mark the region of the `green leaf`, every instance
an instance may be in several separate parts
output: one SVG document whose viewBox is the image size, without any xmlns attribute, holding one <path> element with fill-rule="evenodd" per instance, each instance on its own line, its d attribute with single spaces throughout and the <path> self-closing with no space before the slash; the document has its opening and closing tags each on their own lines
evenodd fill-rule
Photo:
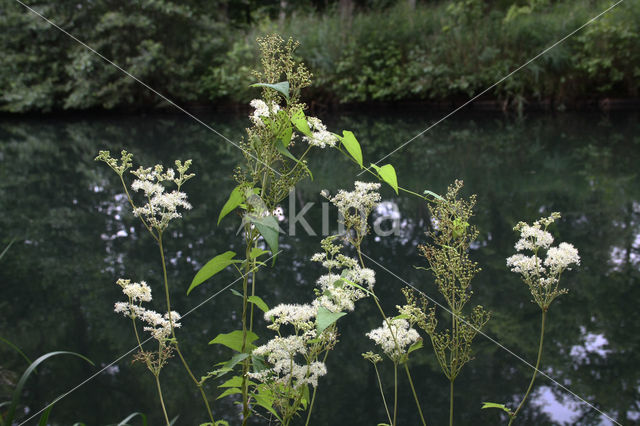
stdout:
<svg viewBox="0 0 640 426">
<path fill-rule="evenodd" d="M 425 190 L 422 192 L 426 195 L 430 195 L 435 198 L 442 201 L 445 201 L 445 199 L 439 195 L 429 190 Z"/>
<path fill-rule="evenodd" d="M 46 360 L 51 357 L 59 355 L 72 355 L 80 358 L 88 362 L 89 364 L 94 365 L 94 363 L 86 357 L 78 353 L 65 351 L 54 351 L 41 356 L 32 363 L 29 366 L 25 371 L 18 382 L 14 390 L 11 406 L 9 408 L 8 413 L 3 419 L 5 423 L 12 424 L 17 406 L 25 384 L 27 380 L 39 365 Z M 51 407 L 60 397 L 50 404 Z"/>
<path fill-rule="evenodd" d="M 216 399 L 220 399 L 225 397 L 229 395 L 236 394 L 240 394 L 242 393 L 241 389 L 237 388 L 231 388 L 227 389 L 216 398 Z"/>
<path fill-rule="evenodd" d="M 243 335 L 243 331 L 239 330 L 235 330 L 230 333 L 222 333 L 217 335 L 214 339 L 209 342 L 209 344 L 220 344 L 228 347 L 238 352 L 242 352 Z M 256 347 L 251 343 L 259 338 L 254 332 L 247 330 L 246 333 L 246 345 L 245 352 L 250 351 Z"/>
<path fill-rule="evenodd" d="M 380 167 L 374 164 L 371 164 L 371 167 L 375 169 L 381 179 L 387 183 L 395 190 L 396 194 L 398 194 L 398 185 L 396 173 L 394 167 L 390 164 L 385 165 Z"/>
<path fill-rule="evenodd" d="M 267 367 L 264 363 L 264 359 L 260 357 L 255 355 L 251 355 L 251 364 L 254 372 L 258 373 L 267 369 Z"/>
<path fill-rule="evenodd" d="M 281 131 L 278 137 L 282 144 L 285 148 L 289 146 L 293 133 L 293 129 L 291 125 L 288 125 L 285 129 Z"/>
<path fill-rule="evenodd" d="M 289 96 L 290 86 L 288 81 L 284 81 L 277 83 L 273 84 L 265 83 L 256 83 L 249 86 L 252 87 L 265 87 L 273 89 L 281 93 L 285 96 L 286 99 L 289 99 Z"/>
<path fill-rule="evenodd" d="M 363 169 L 363 158 L 360 144 L 359 143 L 352 132 L 345 130 L 343 132 L 343 136 L 340 140 L 347 151 L 360 166 Z"/>
<path fill-rule="evenodd" d="M 262 249 L 257 247 L 255 247 L 251 249 L 249 256 L 251 259 L 257 258 L 264 254 L 268 253 L 268 251 Z"/>
<path fill-rule="evenodd" d="M 232 251 L 228 251 L 215 257 L 206 263 L 197 273 L 187 291 L 188 296 L 193 289 L 224 269 L 228 266 L 234 263 L 241 263 L 241 261 L 232 258 L 237 254 Z"/>
<path fill-rule="evenodd" d="M 261 217 L 249 217 L 249 219 L 256 227 L 260 233 L 264 238 L 274 256 L 274 258 L 278 251 L 278 245 L 279 227 L 277 219 L 273 216 L 269 216 Z"/>
<path fill-rule="evenodd" d="M 175 425 L 179 417 L 179 415 L 176 416 L 172 419 L 171 420 L 169 424 L 169 426 L 171 426 Z"/>
<path fill-rule="evenodd" d="M 224 205 L 219 215 L 217 223 L 218 225 L 224 217 L 236 208 L 245 201 L 245 197 L 239 185 L 232 190 L 232 191 L 228 199 Z"/>
<path fill-rule="evenodd" d="M 282 420 L 275 410 L 274 410 L 272 406 L 274 401 L 274 397 L 271 391 L 261 385 L 260 390 L 262 390 L 258 393 L 253 394 L 256 404 L 264 408 L 272 414 L 282 423 Z"/>
<path fill-rule="evenodd" d="M 31 364 L 32 362 L 24 353 L 21 349 L 10 341 L 0 336 L 0 340 L 9 346 L 21 355 L 23 359 L 25 359 L 28 364 Z"/>
<path fill-rule="evenodd" d="M 309 175 L 311 180 L 313 180 L 313 176 L 311 172 L 308 168 L 305 163 L 301 161 L 291 154 L 286 147 L 279 143 L 276 143 L 275 145 L 278 152 L 286 157 L 291 159 L 298 163 L 307 171 Z"/>
<path fill-rule="evenodd" d="M 232 294 L 241 298 L 244 298 L 244 295 L 238 291 L 234 289 L 230 289 L 230 291 Z"/>
<path fill-rule="evenodd" d="M 293 113 L 291 120 L 292 124 L 302 133 L 306 136 L 311 136 L 312 132 L 308 124 L 307 120 L 303 111 L 302 110 L 298 110 Z"/>
<path fill-rule="evenodd" d="M 341 312 L 334 313 L 325 308 L 321 306 L 318 308 L 318 312 L 316 318 L 316 326 L 317 334 L 320 335 L 323 331 L 334 323 L 340 318 L 347 313 Z"/>
<path fill-rule="evenodd" d="M 266 313 L 269 309 L 268 305 L 258 296 L 254 295 L 247 298 L 248 301 L 252 303 L 262 310 L 262 311 Z"/>
<path fill-rule="evenodd" d="M 377 299 L 378 299 L 376 295 L 374 293 L 358 284 L 357 284 L 350 280 L 344 277 L 346 276 L 343 275 L 346 275 L 344 271 L 342 276 L 340 280 L 344 283 L 359 289 L 369 295 Z"/>
<path fill-rule="evenodd" d="M 47 426 L 48 422 L 48 419 L 53 408 L 53 403 L 46 408 L 39 421 L 38 426 Z"/>
<path fill-rule="evenodd" d="M 407 353 L 407 355 L 414 351 L 419 349 L 423 347 L 423 342 L 422 340 L 418 340 L 418 341 L 411 345 L 408 350 Z"/>
<path fill-rule="evenodd" d="M 504 411 L 508 414 L 511 414 L 511 410 L 508 408 L 503 404 L 494 403 L 490 402 L 483 402 L 483 406 L 480 408 L 484 409 L 491 408 L 496 408 Z"/>
<path fill-rule="evenodd" d="M 217 387 L 227 387 L 238 387 L 242 386 L 242 377 L 239 376 L 235 376 L 233 377 Z"/>
</svg>

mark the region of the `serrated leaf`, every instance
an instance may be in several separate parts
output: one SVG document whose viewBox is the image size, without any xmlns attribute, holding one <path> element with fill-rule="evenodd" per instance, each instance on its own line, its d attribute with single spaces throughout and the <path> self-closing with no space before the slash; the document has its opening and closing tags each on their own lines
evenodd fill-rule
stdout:
<svg viewBox="0 0 640 426">
<path fill-rule="evenodd" d="M 268 305 L 258 296 L 254 295 L 249 297 L 248 298 L 247 300 L 255 305 L 265 313 L 270 310 L 269 309 Z"/>
<path fill-rule="evenodd" d="M 259 232 L 263 236 L 271 251 L 274 257 L 278 251 L 279 225 L 277 219 L 273 216 L 266 216 L 264 217 L 249 217 L 250 222 L 255 225 Z"/>
<path fill-rule="evenodd" d="M 375 169 L 381 179 L 392 187 L 398 195 L 398 187 L 397 176 L 394 168 L 390 163 L 380 167 L 374 164 L 371 164 L 371 167 Z"/>
<path fill-rule="evenodd" d="M 243 330 L 236 330 L 229 333 L 222 333 L 217 335 L 214 339 L 209 342 L 209 344 L 220 344 L 230 348 L 235 351 L 243 353 L 242 347 L 243 341 Z M 251 343 L 259 338 L 254 332 L 247 330 L 246 333 L 246 342 L 245 353 L 255 348 L 255 346 Z"/>
<path fill-rule="evenodd" d="M 240 394 L 242 393 L 241 389 L 237 388 L 231 388 L 227 389 L 216 398 L 216 399 L 220 399 L 225 397 L 229 395 L 236 394 Z"/>
<path fill-rule="evenodd" d="M 250 87 L 265 87 L 273 89 L 281 93 L 285 96 L 286 99 L 289 99 L 289 96 L 290 86 L 288 81 L 284 81 L 277 83 L 273 84 L 267 83 L 255 83 L 250 85 Z"/>
<path fill-rule="evenodd" d="M 407 352 L 407 354 L 411 354 L 410 353 L 423 347 L 423 342 L 421 338 L 420 340 L 419 340 L 410 346 Z"/>
<path fill-rule="evenodd" d="M 232 259 L 235 257 L 236 253 L 232 251 L 228 251 L 224 253 L 216 256 L 205 264 L 197 273 L 187 291 L 187 296 L 196 287 L 201 284 L 233 263 L 241 263 L 241 260 Z"/>
<path fill-rule="evenodd" d="M 242 384 L 242 377 L 238 376 L 234 376 L 222 384 L 217 386 L 222 388 L 229 387 L 240 387 Z"/>
<path fill-rule="evenodd" d="M 236 186 L 232 191 L 228 199 L 220 212 L 217 223 L 218 225 L 224 217 L 232 211 L 239 206 L 245 201 L 245 197 L 240 187 Z"/>
<path fill-rule="evenodd" d="M 294 126 L 302 133 L 306 136 L 311 136 L 312 132 L 309 126 L 305 115 L 302 110 L 297 110 L 292 114 L 291 121 Z"/>
<path fill-rule="evenodd" d="M 323 331 L 334 323 L 340 318 L 347 314 L 344 312 L 340 312 L 334 313 L 325 308 L 321 306 L 318 310 L 316 317 L 316 325 L 317 335 L 320 335 Z"/>
<path fill-rule="evenodd" d="M 358 164 L 363 168 L 363 159 L 361 147 L 359 143 L 352 132 L 345 130 L 343 132 L 343 136 L 340 140 L 347 151 Z"/>
</svg>

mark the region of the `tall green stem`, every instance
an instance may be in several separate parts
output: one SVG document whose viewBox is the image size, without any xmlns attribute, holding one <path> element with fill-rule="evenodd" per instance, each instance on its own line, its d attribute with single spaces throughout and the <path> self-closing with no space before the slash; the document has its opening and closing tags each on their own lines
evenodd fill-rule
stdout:
<svg viewBox="0 0 640 426">
<path fill-rule="evenodd" d="M 163 400 L 163 396 L 159 380 L 159 374 L 154 374 L 155 379 L 158 392 L 163 412 L 167 426 L 171 425 L 170 424 L 165 405 Z"/>
<path fill-rule="evenodd" d="M 418 398 L 414 386 L 410 372 L 408 367 L 408 363 L 404 363 L 405 370 L 409 381 L 410 385 L 418 410 L 423 426 L 426 426 L 426 422 L 424 418 Z"/>
<path fill-rule="evenodd" d="M 454 379 L 450 379 L 450 415 L 449 426 L 453 426 L 453 422 L 454 404 L 453 398 L 454 394 Z"/>
<path fill-rule="evenodd" d="M 393 417 L 393 421 L 391 426 L 396 426 L 397 411 L 398 395 L 398 391 L 397 370 L 397 362 L 394 362 L 394 402 Z"/>
<path fill-rule="evenodd" d="M 547 310 L 542 310 L 541 328 L 538 355 L 537 360 L 533 374 L 528 388 L 521 402 L 514 413 L 509 417 L 511 417 L 508 425 L 511 425 L 522 408 L 527 398 L 531 391 L 539 368 L 541 360 L 542 353 L 545 324 Z"/>
<path fill-rule="evenodd" d="M 173 339 L 175 348 L 184 367 L 188 374 L 199 390 L 209 416 L 211 422 L 215 424 L 215 421 L 206 395 L 204 391 L 203 386 L 196 378 L 192 372 L 179 347 L 178 341 L 176 336 L 171 313 L 171 306 L 168 285 L 167 271 L 162 240 L 162 233 L 160 233 L 157 241 L 159 246 L 161 257 L 164 282 L 165 294 L 168 316 L 171 330 L 171 334 Z"/>
<path fill-rule="evenodd" d="M 305 426 L 308 426 L 311 417 L 311 413 L 313 409 L 317 390 L 317 385 L 315 388 L 314 386 L 312 397 L 309 406 L 309 408 L 305 424 Z M 327 350 L 324 355 L 323 361 L 321 362 L 326 363 L 328 356 L 329 351 Z M 385 405 L 386 407 L 386 403 L 385 401 Z M 384 399 L 384 394 L 383 397 Z"/>
<path fill-rule="evenodd" d="M 245 225 L 245 235 L 246 247 L 245 256 L 246 260 L 245 271 L 243 278 L 243 297 L 242 324 L 243 340 L 241 349 L 244 354 L 247 344 L 247 330 L 248 288 L 248 283 L 250 272 L 254 269 L 255 259 L 251 259 L 250 253 L 254 242 L 249 225 Z M 243 417 L 242 425 L 245 426 L 250 415 L 248 389 L 248 381 L 247 374 L 249 371 L 249 357 L 243 360 L 243 369 L 241 389 L 242 391 Z M 255 274 L 252 283 L 252 295 L 255 290 Z M 252 328 L 253 315 L 251 315 L 251 323 L 249 327 Z"/>
</svg>

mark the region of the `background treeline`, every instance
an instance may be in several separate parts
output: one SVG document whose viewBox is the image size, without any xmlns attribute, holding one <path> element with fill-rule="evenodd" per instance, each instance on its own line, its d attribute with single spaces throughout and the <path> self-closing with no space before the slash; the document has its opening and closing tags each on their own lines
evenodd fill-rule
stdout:
<svg viewBox="0 0 640 426">
<path fill-rule="evenodd" d="M 308 0 L 304 1 L 226 0 L 59 0 L 54 1 L 26 1 L 30 6 L 161 93 L 183 104 L 224 105 L 243 103 L 252 98 L 256 89 L 248 89 L 257 56 L 255 37 L 274 31 L 301 41 L 298 52 L 314 73 L 314 86 L 306 95 L 319 104 L 408 101 L 447 102 L 465 100 L 492 84 L 612 4 L 612 0 L 452 0 L 440 1 L 392 0 Z M 0 110 L 14 112 L 98 109 L 149 109 L 163 106 L 160 98 L 13 0 L 0 0 Z M 640 2 L 627 1 L 495 88 L 487 96 L 508 106 L 522 107 L 531 102 L 542 102 L 559 108 L 587 103 L 608 97 L 637 98 L 640 76 Z"/>
</svg>

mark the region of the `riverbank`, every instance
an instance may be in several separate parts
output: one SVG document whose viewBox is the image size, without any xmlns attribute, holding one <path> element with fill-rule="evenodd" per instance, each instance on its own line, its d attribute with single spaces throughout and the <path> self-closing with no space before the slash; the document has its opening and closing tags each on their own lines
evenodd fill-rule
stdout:
<svg viewBox="0 0 640 426">
<path fill-rule="evenodd" d="M 614 4 L 599 0 L 559 1 L 531 0 L 528 7 L 509 2 L 487 2 L 480 0 L 458 0 L 420 3 L 412 7 L 406 2 L 384 2 L 385 8 L 368 1 L 346 14 L 336 6 L 319 9 L 293 5 L 280 12 L 258 9 L 243 23 L 212 14 L 212 9 L 198 9 L 199 3 L 187 1 L 179 8 L 127 5 L 70 11 L 52 4 L 45 12 L 55 22 L 65 22 L 79 38 L 170 99 L 188 107 L 242 110 L 256 94 L 251 70 L 258 62 L 256 38 L 274 32 L 301 41 L 297 53 L 315 75 L 305 101 L 314 109 L 340 109 L 414 105 L 451 110 L 491 87 L 469 108 L 497 110 L 605 110 L 638 108 L 640 72 L 640 3 L 625 1 L 518 71 L 521 66 Z M 169 105 L 155 94 L 30 13 L 17 8 L 0 17 L 0 28 L 6 35 L 0 42 L 0 88 L 0 111 L 16 113 L 90 110 L 146 111 L 163 109 Z M 155 3 L 172 4 L 170 0 Z"/>
</svg>

